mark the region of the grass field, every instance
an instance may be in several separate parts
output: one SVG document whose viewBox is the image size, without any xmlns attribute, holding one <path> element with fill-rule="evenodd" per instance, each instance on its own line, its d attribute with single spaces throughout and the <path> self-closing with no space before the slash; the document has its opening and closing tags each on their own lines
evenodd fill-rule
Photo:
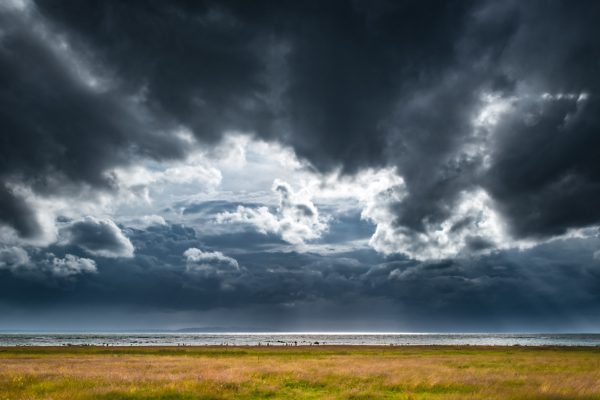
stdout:
<svg viewBox="0 0 600 400">
<path fill-rule="evenodd" d="M 590 348 L 460 347 L 323 347 L 210 347 L 112 348 L 92 347 L 0 348 L 0 400 L 17 399 L 258 399 L 265 398 L 292 399 L 600 399 L 600 349 Z"/>
</svg>

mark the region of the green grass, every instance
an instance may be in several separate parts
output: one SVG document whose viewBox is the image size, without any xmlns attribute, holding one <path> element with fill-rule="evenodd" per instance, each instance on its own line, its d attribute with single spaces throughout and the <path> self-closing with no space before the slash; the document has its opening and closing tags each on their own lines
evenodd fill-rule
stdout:
<svg viewBox="0 0 600 400">
<path fill-rule="evenodd" d="M 314 346 L 308 347 L 40 347 L 0 348 L 0 400 L 17 399 L 216 399 L 542 399 L 600 399 L 600 348 L 567 348 L 489 347 L 461 346 L 385 347 Z"/>
</svg>

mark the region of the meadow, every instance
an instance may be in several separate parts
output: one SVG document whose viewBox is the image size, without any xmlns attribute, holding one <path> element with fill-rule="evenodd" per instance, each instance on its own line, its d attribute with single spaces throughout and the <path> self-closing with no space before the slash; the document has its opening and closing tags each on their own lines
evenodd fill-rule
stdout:
<svg viewBox="0 0 600 400">
<path fill-rule="evenodd" d="M 29 399 L 257 399 L 267 398 L 278 399 L 600 399 L 600 348 L 434 346 L 416 347 L 308 346 L 304 347 L 24 347 L 0 348 L 0 400 Z"/>
</svg>

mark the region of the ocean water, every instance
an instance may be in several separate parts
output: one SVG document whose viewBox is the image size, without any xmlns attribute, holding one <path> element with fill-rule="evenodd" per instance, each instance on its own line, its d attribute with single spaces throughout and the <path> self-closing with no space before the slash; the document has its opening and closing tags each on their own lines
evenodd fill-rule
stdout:
<svg viewBox="0 0 600 400">
<path fill-rule="evenodd" d="M 249 346 L 332 345 L 456 345 L 525 346 L 600 346 L 600 334 L 525 334 L 495 333 L 345 333 L 0 333 L 0 346 L 59 346 L 80 345 L 121 346 L 209 346 L 214 345 Z"/>
</svg>

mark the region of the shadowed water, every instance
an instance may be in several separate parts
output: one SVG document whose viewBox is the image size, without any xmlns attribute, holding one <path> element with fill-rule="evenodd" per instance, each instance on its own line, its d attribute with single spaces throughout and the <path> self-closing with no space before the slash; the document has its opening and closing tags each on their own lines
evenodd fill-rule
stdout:
<svg viewBox="0 0 600 400">
<path fill-rule="evenodd" d="M 514 345 L 527 346 L 600 346 L 600 334 L 538 334 L 480 333 L 369 333 L 0 333 L 0 346 L 65 346 L 69 345 L 130 346 L 171 346 L 246 345 L 278 346 L 295 345 L 485 345 L 510 346 Z"/>
</svg>

